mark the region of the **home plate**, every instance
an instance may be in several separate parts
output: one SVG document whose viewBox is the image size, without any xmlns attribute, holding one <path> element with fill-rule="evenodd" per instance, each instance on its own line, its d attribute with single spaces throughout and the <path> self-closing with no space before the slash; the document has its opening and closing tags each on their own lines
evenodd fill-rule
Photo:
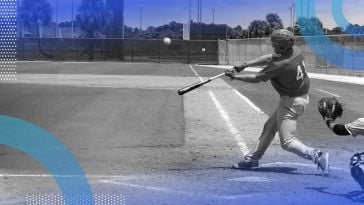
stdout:
<svg viewBox="0 0 364 205">
<path fill-rule="evenodd" d="M 253 176 L 249 177 L 243 177 L 228 179 L 230 181 L 248 182 L 267 182 L 271 181 L 267 178 L 263 177 L 258 177 Z"/>
</svg>

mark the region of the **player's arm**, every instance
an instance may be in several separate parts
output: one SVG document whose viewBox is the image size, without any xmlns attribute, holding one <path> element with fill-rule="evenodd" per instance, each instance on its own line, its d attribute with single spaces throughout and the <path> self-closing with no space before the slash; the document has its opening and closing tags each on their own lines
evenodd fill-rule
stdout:
<svg viewBox="0 0 364 205">
<path fill-rule="evenodd" d="M 261 75 L 260 73 L 254 74 L 249 74 L 237 75 L 236 76 L 234 72 L 225 71 L 225 75 L 231 78 L 231 80 L 238 80 L 250 83 L 258 83 L 262 81 L 260 77 Z"/>
<path fill-rule="evenodd" d="M 326 118 L 326 123 L 329 129 L 333 131 L 336 135 L 340 135 L 344 136 L 351 135 L 346 128 L 345 125 L 341 124 L 335 123 L 334 122 L 332 119 L 328 118 L 327 120 Z"/>
<path fill-rule="evenodd" d="M 243 70 L 247 67 L 261 66 L 265 66 L 269 64 L 272 60 L 273 56 L 272 54 L 267 54 L 269 55 L 265 55 L 252 60 L 244 63 L 243 64 L 238 66 L 234 66 L 233 70 L 235 70 L 237 72 L 241 72 Z"/>
<path fill-rule="evenodd" d="M 264 69 L 259 72 L 255 74 L 250 74 L 236 75 L 236 72 L 233 70 L 226 70 L 225 73 L 226 76 L 230 77 L 231 80 L 238 80 L 250 83 L 254 83 L 265 82 L 270 79 L 278 75 L 281 71 L 282 70 L 278 67 L 272 64 L 268 64 Z"/>
</svg>

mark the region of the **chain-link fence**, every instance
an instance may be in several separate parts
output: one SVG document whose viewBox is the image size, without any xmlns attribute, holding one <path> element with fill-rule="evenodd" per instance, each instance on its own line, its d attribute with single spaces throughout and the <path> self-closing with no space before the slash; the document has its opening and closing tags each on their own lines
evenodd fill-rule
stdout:
<svg viewBox="0 0 364 205">
<path fill-rule="evenodd" d="M 323 37 L 318 36 L 316 37 L 304 37 L 311 42 L 307 43 L 303 37 L 296 37 L 296 44 L 303 52 L 305 56 L 306 65 L 309 72 L 325 73 L 330 74 L 340 74 L 354 76 L 364 76 L 364 67 L 362 67 L 364 60 L 364 54 L 355 51 L 364 50 L 364 36 L 337 35 L 339 36 L 329 36 L 330 40 L 339 46 L 334 46 L 327 41 L 327 36 Z M 219 64 L 225 64 L 236 65 L 253 59 L 259 56 L 273 52 L 269 38 L 261 38 L 257 39 L 246 39 L 219 41 Z M 313 50 L 319 46 L 321 50 L 320 55 L 317 55 Z M 335 59 L 335 63 L 330 64 L 328 59 Z M 355 69 L 345 69 L 349 67 L 355 67 Z"/>
<path fill-rule="evenodd" d="M 117 61 L 140 62 L 165 62 L 188 63 L 213 64 L 224 64 L 235 65 L 250 60 L 259 56 L 273 52 L 269 38 L 222 40 L 172 40 L 172 44 L 166 46 L 162 40 L 114 39 L 90 39 L 68 38 L 19 38 L 17 44 L 17 58 L 20 60 L 42 60 L 65 61 Z M 342 35 L 338 36 L 330 36 L 330 40 L 339 46 L 333 46 L 324 39 L 328 37 L 309 37 L 310 45 L 301 37 L 296 38 L 296 45 L 303 51 L 306 60 L 307 70 L 311 72 L 357 76 L 364 76 L 364 72 L 362 67 L 364 60 L 364 52 L 355 52 L 364 50 L 364 36 L 357 36 Z M 315 46 L 319 46 L 323 51 L 318 55 L 314 52 Z M 335 63 L 328 63 L 329 59 L 335 59 Z M 354 65 L 355 69 L 346 69 L 349 67 Z"/>
<path fill-rule="evenodd" d="M 166 45 L 160 40 L 104 39 L 87 39 L 65 38 L 23 38 L 18 39 L 17 52 L 17 56 L 19 60 L 36 60 L 71 61 L 120 61 L 143 62 L 166 62 L 218 64 L 218 42 L 215 40 L 209 41 L 205 40 L 197 41 L 173 40 L 170 45 Z"/>
</svg>

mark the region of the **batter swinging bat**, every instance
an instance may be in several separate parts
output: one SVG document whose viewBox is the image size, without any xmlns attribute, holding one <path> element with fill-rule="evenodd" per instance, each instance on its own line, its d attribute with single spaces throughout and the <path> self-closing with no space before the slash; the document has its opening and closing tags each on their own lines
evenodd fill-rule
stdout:
<svg viewBox="0 0 364 205">
<path fill-rule="evenodd" d="M 198 82 L 183 88 L 179 90 L 178 89 L 178 94 L 181 95 L 182 95 L 199 87 L 212 81 L 213 80 L 225 75 L 225 73 L 220 73 L 222 74 L 219 74 L 208 79 L 207 80 Z"/>
<path fill-rule="evenodd" d="M 240 66 L 234 66 L 233 69 L 234 72 L 238 72 L 238 73 L 243 70 L 247 67 L 256 66 L 264 66 L 271 62 L 273 57 L 272 54 L 268 54 L 257 58 L 251 61 L 245 63 Z M 196 83 L 188 86 L 177 91 L 180 96 L 203 85 L 210 82 L 211 81 L 224 75 L 225 75 L 225 72 L 218 75 L 212 77 L 207 80 Z"/>
</svg>

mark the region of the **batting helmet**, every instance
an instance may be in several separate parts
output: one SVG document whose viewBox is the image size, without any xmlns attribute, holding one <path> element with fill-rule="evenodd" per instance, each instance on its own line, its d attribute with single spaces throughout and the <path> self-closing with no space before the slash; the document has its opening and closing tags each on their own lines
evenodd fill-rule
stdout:
<svg viewBox="0 0 364 205">
<path fill-rule="evenodd" d="M 272 33 L 271 38 L 272 45 L 274 49 L 277 54 L 283 54 L 285 53 L 292 48 L 295 42 L 295 38 L 292 32 L 289 31 L 284 29 L 279 29 L 277 30 L 276 30 Z"/>
</svg>

